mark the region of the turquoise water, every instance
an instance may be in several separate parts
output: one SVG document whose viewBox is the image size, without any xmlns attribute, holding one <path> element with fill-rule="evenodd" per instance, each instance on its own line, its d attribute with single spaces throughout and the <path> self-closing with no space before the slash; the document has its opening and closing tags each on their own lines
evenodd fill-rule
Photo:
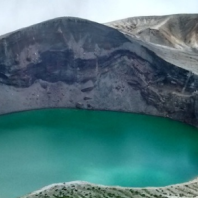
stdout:
<svg viewBox="0 0 198 198">
<path fill-rule="evenodd" d="M 198 175 L 198 130 L 192 127 L 167 119 L 149 116 L 125 113 L 58 109 L 49 109 L 17 113 L 4 116 L 0 116 L 0 197 L 8 198 L 12 198 L 23 195 L 47 185 L 54 183 L 78 180 L 82 180 L 105 185 L 114 185 L 140 187 L 149 186 L 161 186 L 188 181 Z"/>
</svg>

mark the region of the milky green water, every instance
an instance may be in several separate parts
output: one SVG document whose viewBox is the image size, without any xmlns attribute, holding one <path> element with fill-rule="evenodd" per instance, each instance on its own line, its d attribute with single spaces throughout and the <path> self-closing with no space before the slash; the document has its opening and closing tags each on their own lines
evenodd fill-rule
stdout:
<svg viewBox="0 0 198 198">
<path fill-rule="evenodd" d="M 125 113 L 58 109 L 39 110 L 0 116 L 0 197 L 5 198 L 12 198 L 23 195 L 47 185 L 54 183 L 78 180 L 82 180 L 99 184 L 137 187 L 152 186 L 162 186 L 176 183 L 185 182 L 198 176 L 198 130 L 194 128 L 181 123 L 162 118 L 149 116 Z"/>
</svg>

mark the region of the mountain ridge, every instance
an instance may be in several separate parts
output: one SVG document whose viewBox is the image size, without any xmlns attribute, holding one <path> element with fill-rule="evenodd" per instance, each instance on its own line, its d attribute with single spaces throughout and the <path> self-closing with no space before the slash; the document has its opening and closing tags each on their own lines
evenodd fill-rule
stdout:
<svg viewBox="0 0 198 198">
<path fill-rule="evenodd" d="M 167 46 L 180 49 L 184 48 L 192 50 L 198 50 L 198 14 L 175 14 L 177 15 L 154 16 L 132 17 L 128 18 L 107 23 L 105 24 L 118 29 L 136 37 L 144 41 Z"/>
</svg>

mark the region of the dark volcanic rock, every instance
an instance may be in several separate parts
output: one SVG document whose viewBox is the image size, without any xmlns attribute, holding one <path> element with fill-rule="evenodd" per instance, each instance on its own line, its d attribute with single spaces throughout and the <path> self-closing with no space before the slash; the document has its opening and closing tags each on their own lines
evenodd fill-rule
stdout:
<svg viewBox="0 0 198 198">
<path fill-rule="evenodd" d="M 73 83 L 78 80 L 82 81 L 86 79 L 82 76 L 77 77 L 77 73 L 81 74 L 81 72 L 76 70 L 87 70 L 92 69 L 93 65 L 96 64 L 96 56 L 98 56 L 102 53 L 101 50 L 110 50 L 119 47 L 128 40 L 125 37 L 121 36 L 121 33 L 105 26 L 75 18 L 60 18 L 58 19 L 49 21 L 15 32 L 1 39 L 0 46 L 0 76 L 3 83 L 19 87 L 27 87 L 33 84 L 36 79 L 40 79 L 51 82 L 63 81 L 67 83 Z"/>
<path fill-rule="evenodd" d="M 94 87 L 94 85 L 92 81 L 90 80 L 88 81 L 82 85 L 81 91 L 84 92 L 91 91 Z"/>
<path fill-rule="evenodd" d="M 4 36 L 0 37 L 0 114 L 31 109 L 54 107 L 79 108 L 135 112 L 168 117 L 198 126 L 198 96 L 197 92 L 198 82 L 198 78 L 197 73 L 174 64 L 164 59 L 154 50 L 136 39 L 127 37 L 119 31 L 103 25 L 89 21 L 75 18 L 59 18 L 20 30 Z"/>
</svg>

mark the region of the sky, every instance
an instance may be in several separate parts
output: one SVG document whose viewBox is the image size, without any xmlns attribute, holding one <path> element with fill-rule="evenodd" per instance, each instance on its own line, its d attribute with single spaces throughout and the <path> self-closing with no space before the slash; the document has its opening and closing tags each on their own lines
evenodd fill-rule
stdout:
<svg viewBox="0 0 198 198">
<path fill-rule="evenodd" d="M 135 16 L 160 15 L 174 14 L 181 13 L 198 13 L 198 0 L 0 0 L 0 35 L 28 26 L 47 20 L 58 17 L 65 16 L 73 16 L 83 18 L 102 23 Z"/>
</svg>

